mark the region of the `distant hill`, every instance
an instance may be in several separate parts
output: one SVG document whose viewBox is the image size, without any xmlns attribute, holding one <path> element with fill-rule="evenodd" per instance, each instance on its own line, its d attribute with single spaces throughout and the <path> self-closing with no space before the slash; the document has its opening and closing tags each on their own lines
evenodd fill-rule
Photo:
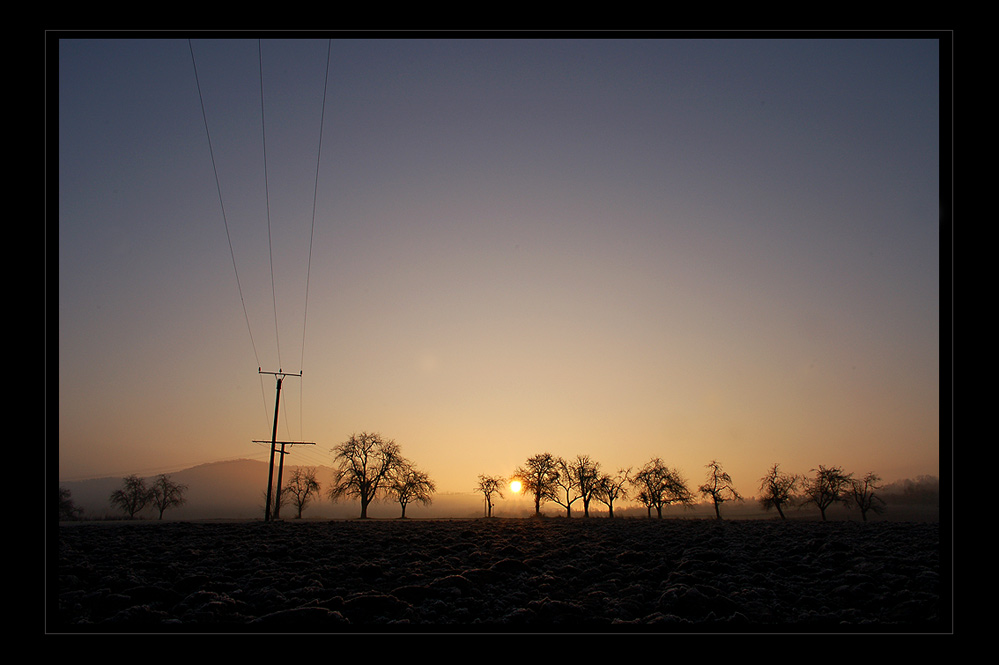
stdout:
<svg viewBox="0 0 999 665">
<path fill-rule="evenodd" d="M 268 472 L 267 462 L 243 459 L 204 464 L 166 475 L 174 482 L 186 485 L 184 505 L 166 510 L 163 520 L 236 519 L 263 519 Z M 110 505 L 109 496 L 122 485 L 122 477 L 61 482 L 60 486 L 69 489 L 75 506 L 84 509 L 84 519 L 102 519 L 106 517 L 120 517 L 121 513 Z M 469 494 L 437 494 L 431 506 L 413 505 L 407 506 L 407 517 L 478 517 L 482 515 L 481 497 Z M 358 501 L 344 501 L 334 504 L 324 495 L 313 500 L 303 511 L 303 518 L 350 518 L 359 516 Z M 378 501 L 368 508 L 370 517 L 398 517 L 401 511 L 398 504 Z M 317 478 L 324 493 L 331 482 L 333 471 L 330 467 L 316 466 Z M 297 511 L 286 503 L 281 510 L 282 519 L 294 519 Z M 139 516 L 148 519 L 156 519 L 159 513 L 147 507 Z M 295 466 L 285 466 L 282 479 L 286 482 Z M 155 476 L 145 479 L 150 485 Z"/>
</svg>

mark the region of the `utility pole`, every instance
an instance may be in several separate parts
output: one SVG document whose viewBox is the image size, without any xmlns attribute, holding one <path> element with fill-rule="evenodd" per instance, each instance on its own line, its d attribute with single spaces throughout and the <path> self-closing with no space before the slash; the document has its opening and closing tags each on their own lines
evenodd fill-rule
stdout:
<svg viewBox="0 0 999 665">
<path fill-rule="evenodd" d="M 284 373 L 281 369 L 277 372 L 264 372 L 258 366 L 258 373 L 263 374 L 270 374 L 276 376 L 276 394 L 273 425 L 271 441 L 271 445 L 265 513 L 265 523 L 271 520 L 271 497 L 273 481 L 273 476 L 274 458 L 276 451 L 277 442 L 276 438 L 278 423 L 278 415 L 280 399 L 280 395 L 283 379 L 287 376 L 294 376 L 301 377 L 302 373 L 295 374 L 289 373 Z M 281 470 L 283 468 L 284 445 L 288 442 L 282 442 L 281 455 Z M 278 509 L 276 506 L 275 511 L 275 518 L 277 517 Z M 278 499 L 280 492 L 280 484 L 278 490 Z M 279 484 L 281 482 L 279 470 Z"/>
</svg>

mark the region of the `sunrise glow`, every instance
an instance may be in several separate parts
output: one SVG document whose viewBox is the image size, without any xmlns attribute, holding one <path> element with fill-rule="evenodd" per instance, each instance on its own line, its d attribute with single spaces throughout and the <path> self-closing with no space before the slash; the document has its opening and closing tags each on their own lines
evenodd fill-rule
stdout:
<svg viewBox="0 0 999 665">
<path fill-rule="evenodd" d="M 723 464 L 741 495 L 752 497 L 772 465 L 800 475 L 825 464 L 893 481 L 940 473 L 941 429 L 941 325 L 948 317 L 940 259 L 948 254 L 947 192 L 941 195 L 940 45 L 933 38 L 849 39 L 275 39 L 263 38 L 60 39 L 51 79 L 58 82 L 58 203 L 49 235 L 54 270 L 49 301 L 58 305 L 57 443 L 59 481 L 177 472 L 203 464 L 246 459 L 261 465 L 253 492 L 265 490 L 270 439 L 305 442 L 286 451 L 285 464 L 330 469 L 330 450 L 357 432 L 378 432 L 434 481 L 438 497 L 413 511 L 475 512 L 482 498 L 476 479 L 488 475 L 515 505 L 536 491 L 510 478 L 531 455 L 588 456 L 610 474 L 660 458 L 698 487 L 712 458 Z M 274 371 L 292 372 L 278 389 Z M 335 507 L 325 498 L 310 510 Z"/>
</svg>

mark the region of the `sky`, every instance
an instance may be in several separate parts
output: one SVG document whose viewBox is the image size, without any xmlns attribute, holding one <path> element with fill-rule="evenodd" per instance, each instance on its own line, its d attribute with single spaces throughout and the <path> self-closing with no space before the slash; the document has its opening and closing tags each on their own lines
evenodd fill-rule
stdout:
<svg viewBox="0 0 999 665">
<path fill-rule="evenodd" d="M 506 477 L 533 454 L 588 455 L 610 472 L 660 457 L 697 487 L 712 459 L 720 462 L 742 494 L 752 496 L 770 465 L 801 474 L 823 465 L 892 480 L 940 473 L 941 326 L 940 43 L 934 38 L 424 38 L 213 38 L 177 33 L 176 38 L 91 38 L 69 34 L 58 43 L 57 187 L 58 295 L 58 475 L 60 480 L 169 473 L 202 463 L 241 458 L 268 460 L 275 402 L 277 370 L 294 375 L 283 379 L 277 439 L 310 443 L 291 447 L 287 464 L 330 465 L 330 449 L 358 431 L 379 432 L 436 481 L 438 492 L 472 492 L 480 474 Z"/>
</svg>

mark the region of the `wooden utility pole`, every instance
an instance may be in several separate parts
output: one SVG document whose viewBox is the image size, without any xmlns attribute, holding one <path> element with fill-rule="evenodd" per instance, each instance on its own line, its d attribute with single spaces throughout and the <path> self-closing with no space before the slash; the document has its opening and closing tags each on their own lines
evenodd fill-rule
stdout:
<svg viewBox="0 0 999 665">
<path fill-rule="evenodd" d="M 279 369 L 279 372 L 264 372 L 258 367 L 259 374 L 271 374 L 277 377 L 273 427 L 272 431 L 268 481 L 266 495 L 265 522 L 270 521 L 271 517 L 271 497 L 273 481 L 273 476 L 274 458 L 276 451 L 277 442 L 276 438 L 278 423 L 278 415 L 280 399 L 280 395 L 283 379 L 287 376 L 302 376 L 301 372 L 297 374 L 285 373 Z M 284 445 L 288 442 L 282 442 L 281 454 L 282 470 L 283 468 Z M 279 476 L 278 499 L 280 492 L 280 485 L 281 479 L 279 470 Z M 277 517 L 278 507 L 275 507 L 275 518 Z"/>
</svg>

